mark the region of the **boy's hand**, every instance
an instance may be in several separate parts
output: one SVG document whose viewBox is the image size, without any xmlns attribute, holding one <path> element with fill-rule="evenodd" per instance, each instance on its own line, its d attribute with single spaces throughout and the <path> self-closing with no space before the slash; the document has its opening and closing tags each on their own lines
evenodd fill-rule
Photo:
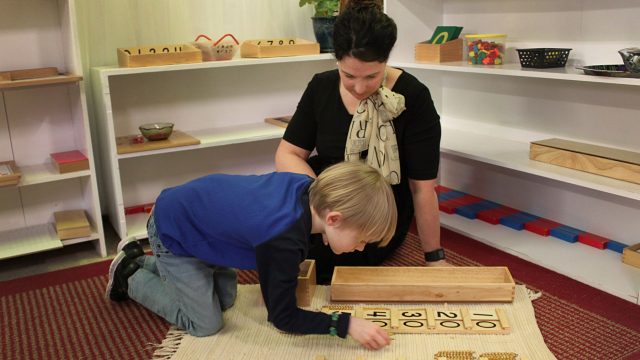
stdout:
<svg viewBox="0 0 640 360">
<path fill-rule="evenodd" d="M 387 332 L 374 323 L 364 319 L 354 317 L 350 317 L 350 321 L 349 325 L 348 334 L 357 341 L 365 348 L 375 350 L 380 349 L 390 344 L 391 338 Z"/>
</svg>

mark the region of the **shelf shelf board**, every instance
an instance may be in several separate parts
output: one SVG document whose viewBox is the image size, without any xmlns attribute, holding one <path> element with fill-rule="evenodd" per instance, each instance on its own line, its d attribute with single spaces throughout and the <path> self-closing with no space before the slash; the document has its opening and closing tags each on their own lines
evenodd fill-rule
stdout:
<svg viewBox="0 0 640 360">
<path fill-rule="evenodd" d="M 451 62 L 436 64 L 428 63 L 406 62 L 389 62 L 390 66 L 406 69 L 416 69 L 431 70 L 445 72 L 469 73 L 476 74 L 509 76 L 533 78 L 551 79 L 595 83 L 601 83 L 619 85 L 623 85 L 640 86 L 640 78 L 625 78 L 611 77 L 587 75 L 582 71 L 569 66 L 560 68 L 538 69 L 530 68 L 522 68 L 519 63 L 509 63 L 502 65 L 471 65 L 465 62 Z"/>
<path fill-rule="evenodd" d="M 522 172 L 555 180 L 635 200 L 640 200 L 640 185 L 549 164 L 535 161 L 529 159 L 529 143 L 447 127 L 443 127 L 441 145 L 441 151 L 445 153 Z"/>
<path fill-rule="evenodd" d="M 149 217 L 149 214 L 145 212 L 128 215 L 126 215 L 127 232 L 127 236 L 131 237 L 132 236 L 139 240 L 143 239 L 148 237 L 146 225 Z"/>
<path fill-rule="evenodd" d="M 332 54 L 319 54 L 317 55 L 310 55 L 283 57 L 263 58 L 240 58 L 224 61 L 208 61 L 200 63 L 182 64 L 127 68 L 115 66 L 95 67 L 103 76 L 108 76 L 125 75 L 186 70 L 191 70 L 200 69 L 258 65 L 297 62 L 335 60 Z"/>
<path fill-rule="evenodd" d="M 43 164 L 30 166 L 21 166 L 20 169 L 22 176 L 18 185 L 19 186 L 26 186 L 57 181 L 75 178 L 86 177 L 91 175 L 91 170 L 85 170 L 60 174 L 50 163 Z"/>
<path fill-rule="evenodd" d="M 471 220 L 458 215 L 452 215 L 440 212 L 440 218 L 442 226 L 501 250 L 564 275 L 591 286 L 637 304 L 640 287 L 640 269 L 622 263 L 620 253 L 608 250 L 600 250 L 581 243 L 569 243 L 553 237 L 544 237 L 524 230 L 520 231 L 514 230 L 501 225 L 492 225 L 479 220 Z"/>
<path fill-rule="evenodd" d="M 50 77 L 38 78 L 21 80 L 5 81 L 0 81 L 0 91 L 23 88 L 44 86 L 60 84 L 73 83 L 78 82 L 82 80 L 82 76 L 74 75 L 62 75 Z"/>
<path fill-rule="evenodd" d="M 63 246 L 62 242 L 59 240 L 52 224 L 40 224 L 42 225 L 31 226 L 24 228 L 17 229 L 0 232 L 0 255 L 0 259 L 4 259 L 59 248 Z"/>
<path fill-rule="evenodd" d="M 210 129 L 206 129 L 195 131 L 184 131 L 202 142 L 198 145 L 192 145 L 138 152 L 117 155 L 119 159 L 133 158 L 144 156 L 206 148 L 234 144 L 281 138 L 284 133 L 284 128 L 262 122 L 263 123 L 248 124 Z"/>
</svg>

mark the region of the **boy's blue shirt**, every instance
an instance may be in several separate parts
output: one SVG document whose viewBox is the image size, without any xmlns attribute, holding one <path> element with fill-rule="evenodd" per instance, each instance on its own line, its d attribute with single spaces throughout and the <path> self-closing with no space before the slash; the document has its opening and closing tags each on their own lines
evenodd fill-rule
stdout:
<svg viewBox="0 0 640 360">
<path fill-rule="evenodd" d="M 196 179 L 176 187 L 163 190 L 156 201 L 154 213 L 158 233 L 165 247 L 175 255 L 196 257 L 211 264 L 242 269 L 256 269 L 256 247 L 274 238 L 289 228 L 303 213 L 303 206 L 309 206 L 300 201 L 313 179 L 306 175 L 280 172 L 261 175 L 237 175 L 213 174 Z M 311 228 L 303 238 L 308 238 Z"/>
</svg>

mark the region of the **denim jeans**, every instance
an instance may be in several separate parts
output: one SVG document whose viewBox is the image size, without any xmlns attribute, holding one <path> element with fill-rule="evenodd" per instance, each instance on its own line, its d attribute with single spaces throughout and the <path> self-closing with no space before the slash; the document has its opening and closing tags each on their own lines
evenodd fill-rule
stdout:
<svg viewBox="0 0 640 360">
<path fill-rule="evenodd" d="M 223 327 L 222 312 L 233 305 L 237 292 L 237 274 L 235 270 L 230 268 L 210 265 L 194 257 L 186 257 L 174 255 L 164 247 L 157 234 L 153 212 L 147 226 L 150 245 L 154 255 L 141 257 L 136 260 L 142 266 L 129 279 L 129 297 L 165 319 L 171 323 L 185 330 L 193 336 L 206 336 L 214 334 Z"/>
</svg>

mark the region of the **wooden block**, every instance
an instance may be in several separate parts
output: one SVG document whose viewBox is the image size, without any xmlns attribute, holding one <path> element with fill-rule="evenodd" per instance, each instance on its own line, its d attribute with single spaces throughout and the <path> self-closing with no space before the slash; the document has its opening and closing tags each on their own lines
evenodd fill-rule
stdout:
<svg viewBox="0 0 640 360">
<path fill-rule="evenodd" d="M 10 72 L 10 80 L 12 81 L 33 79 L 51 77 L 57 76 L 59 75 L 58 71 L 56 67 L 46 67 L 44 68 L 38 68 L 28 69 L 14 70 Z"/>
<path fill-rule="evenodd" d="M 365 302 L 406 301 L 470 301 L 474 302 L 493 301 L 512 302 L 514 297 L 515 284 L 507 267 L 503 267 L 345 267 L 337 266 L 334 270 L 331 286 L 331 301 L 361 301 Z"/>
<path fill-rule="evenodd" d="M 54 212 L 54 216 L 56 231 L 60 240 L 76 238 L 89 236 L 91 233 L 91 227 L 84 210 L 71 210 L 67 211 Z"/>
<path fill-rule="evenodd" d="M 298 276 L 296 292 L 297 305 L 300 307 L 309 307 L 314 296 L 316 285 L 316 279 L 315 260 L 307 259 L 300 264 L 300 271 Z"/>
<path fill-rule="evenodd" d="M 578 237 L 578 241 L 587 245 L 600 249 L 604 249 L 608 240 L 609 239 L 594 234 L 588 233 L 581 233 Z"/>
<path fill-rule="evenodd" d="M 170 137 L 164 140 L 150 141 L 145 140 L 140 143 L 136 142 L 137 135 L 132 135 L 116 137 L 117 153 L 122 154 L 146 151 L 168 148 L 200 144 L 200 140 L 190 135 L 175 129 L 170 136 Z"/>
<path fill-rule="evenodd" d="M 524 224 L 524 228 L 528 231 L 535 233 L 542 236 L 549 236 L 551 230 L 555 228 L 560 226 L 560 224 L 554 221 L 542 218 L 540 218 L 533 221 Z"/>
<path fill-rule="evenodd" d="M 504 329 L 510 329 L 510 325 L 508 319 L 504 310 L 499 308 L 495 310 L 498 317 L 500 324 Z"/>
<path fill-rule="evenodd" d="M 627 247 L 623 251 L 622 262 L 629 265 L 640 268 L 640 243 Z"/>
<path fill-rule="evenodd" d="M 436 324 L 435 319 L 434 309 L 427 309 L 427 324 L 428 328 L 433 329 L 435 329 Z"/>
<path fill-rule="evenodd" d="M 85 170 L 89 170 L 89 163 L 88 158 L 84 154 L 77 150 L 63 152 L 53 153 L 49 154 L 51 155 L 53 165 L 55 166 L 59 173 L 66 173 Z"/>
<path fill-rule="evenodd" d="M 198 63 L 202 62 L 202 52 L 197 48 L 190 44 L 163 44 L 159 45 L 138 47 L 122 48 L 117 49 L 118 61 L 119 67 L 139 67 L 191 63 Z"/>
<path fill-rule="evenodd" d="M 439 63 L 443 62 L 462 61 L 463 47 L 463 42 L 462 37 L 458 39 L 452 40 L 442 44 L 436 45 L 424 42 L 418 43 L 415 47 L 415 60 L 418 62 Z"/>
<path fill-rule="evenodd" d="M 612 178 L 633 183 L 640 184 L 640 153 L 613 148 L 553 138 L 539 141 L 535 141 L 530 144 L 530 159 Z"/>
<path fill-rule="evenodd" d="M 241 48 L 241 57 L 246 58 L 258 58 L 279 57 L 320 54 L 320 46 L 318 43 L 298 38 L 293 39 L 289 38 L 283 38 L 281 39 L 265 39 L 247 40 L 242 43 Z"/>
<path fill-rule="evenodd" d="M 501 218 L 521 212 L 519 210 L 504 206 L 500 207 L 481 211 L 476 214 L 476 218 L 489 223 L 495 225 L 500 223 Z"/>
<path fill-rule="evenodd" d="M 17 185 L 20 181 L 22 174 L 14 161 L 7 161 L 3 162 L 0 162 L 0 187 L 13 186 Z"/>
<path fill-rule="evenodd" d="M 484 199 L 470 195 L 465 195 L 460 197 L 456 197 L 439 203 L 439 207 L 440 211 L 442 211 L 446 213 L 451 214 L 455 213 L 456 208 L 463 206 L 481 202 Z"/>
<path fill-rule="evenodd" d="M 289 115 L 285 116 L 265 118 L 265 122 L 274 125 L 285 128 L 287 127 L 292 117 L 292 115 Z"/>
<path fill-rule="evenodd" d="M 463 308 L 462 310 L 461 308 L 461 313 L 463 321 L 463 324 L 466 329 L 471 329 L 472 327 L 472 322 L 471 315 L 468 309 L 467 308 Z"/>
</svg>

